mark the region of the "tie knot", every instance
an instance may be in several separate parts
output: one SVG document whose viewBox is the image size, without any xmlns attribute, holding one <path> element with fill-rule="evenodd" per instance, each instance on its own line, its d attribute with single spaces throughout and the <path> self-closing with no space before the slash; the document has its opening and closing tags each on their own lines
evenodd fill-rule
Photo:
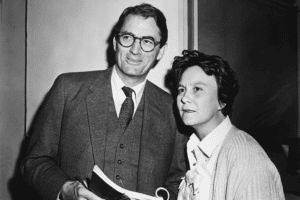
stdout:
<svg viewBox="0 0 300 200">
<path fill-rule="evenodd" d="M 123 92 L 125 93 L 126 97 L 131 97 L 131 95 L 133 91 L 134 90 L 128 87 L 124 86 L 125 87 L 122 87 Z"/>
</svg>

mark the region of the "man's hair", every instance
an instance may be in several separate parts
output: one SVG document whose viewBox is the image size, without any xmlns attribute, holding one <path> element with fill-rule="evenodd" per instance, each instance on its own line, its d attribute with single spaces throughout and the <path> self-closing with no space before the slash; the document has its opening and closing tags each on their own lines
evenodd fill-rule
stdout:
<svg viewBox="0 0 300 200">
<path fill-rule="evenodd" d="M 168 39 L 168 31 L 166 23 L 166 19 L 164 15 L 160 10 L 149 4 L 143 3 L 136 6 L 126 8 L 120 16 L 118 21 L 115 27 L 115 33 L 119 33 L 127 16 L 130 15 L 140 16 L 146 19 L 150 18 L 149 17 L 154 19 L 156 23 L 156 24 L 160 30 L 161 39 L 160 42 L 160 47 L 164 46 L 166 43 Z"/>
<path fill-rule="evenodd" d="M 182 57 L 178 56 L 175 57 L 172 67 L 172 72 L 174 79 L 176 88 L 177 88 L 183 73 L 187 69 L 194 66 L 198 66 L 204 71 L 206 75 L 210 76 L 214 76 L 216 80 L 218 91 L 218 101 L 226 105 L 221 111 L 224 116 L 230 115 L 232 110 L 232 106 L 235 98 L 238 92 L 238 85 L 237 78 L 234 71 L 230 68 L 229 64 L 220 57 L 215 55 L 208 55 L 199 52 L 195 50 L 191 51 L 185 50 L 182 52 L 183 56 Z"/>
</svg>

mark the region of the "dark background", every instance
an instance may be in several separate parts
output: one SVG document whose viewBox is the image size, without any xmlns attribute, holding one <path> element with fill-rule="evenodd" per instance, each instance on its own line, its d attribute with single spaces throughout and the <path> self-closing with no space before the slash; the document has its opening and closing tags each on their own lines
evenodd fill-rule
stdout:
<svg viewBox="0 0 300 200">
<path fill-rule="evenodd" d="M 300 195 L 300 134 L 298 130 L 298 67 L 299 51 L 298 47 L 299 31 L 299 2 L 290 0 L 286 1 L 256 0 L 203 0 L 199 1 L 190 1 L 188 6 L 189 14 L 189 50 L 196 49 L 205 53 L 218 55 L 227 60 L 237 74 L 240 88 L 233 109 L 232 121 L 239 128 L 249 133 L 261 144 L 277 167 L 281 176 L 285 192 Z M 194 8 L 195 4 L 199 8 L 196 12 Z M 198 31 L 197 37 L 193 34 Z"/>
</svg>

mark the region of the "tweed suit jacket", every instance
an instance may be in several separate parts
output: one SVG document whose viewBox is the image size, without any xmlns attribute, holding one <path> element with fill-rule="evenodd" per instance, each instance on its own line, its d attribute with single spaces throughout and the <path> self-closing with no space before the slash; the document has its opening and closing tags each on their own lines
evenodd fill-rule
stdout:
<svg viewBox="0 0 300 200">
<path fill-rule="evenodd" d="M 55 199 L 63 184 L 77 176 L 83 179 L 90 179 L 93 167 L 96 163 L 101 169 L 104 162 L 104 154 L 106 138 L 106 120 L 108 112 L 109 103 L 112 99 L 112 92 L 110 80 L 112 69 L 100 71 L 70 73 L 62 74 L 56 79 L 41 108 L 34 123 L 26 157 L 23 161 L 21 170 L 26 182 L 38 192 L 43 199 Z M 178 132 L 173 113 L 173 101 L 170 95 L 147 80 L 144 92 L 145 100 L 142 132 L 141 137 L 137 184 L 137 191 L 152 195 L 157 187 L 164 186 L 169 190 L 172 198 L 176 198 L 178 186 L 186 170 L 186 165 L 184 153 L 184 147 L 187 140 L 186 136 Z"/>
</svg>

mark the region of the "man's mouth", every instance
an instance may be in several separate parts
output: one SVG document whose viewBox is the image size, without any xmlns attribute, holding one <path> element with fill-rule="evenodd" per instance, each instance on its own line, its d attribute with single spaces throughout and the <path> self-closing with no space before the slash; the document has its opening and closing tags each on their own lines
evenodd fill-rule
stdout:
<svg viewBox="0 0 300 200">
<path fill-rule="evenodd" d="M 143 60 L 129 58 L 127 56 L 127 62 L 130 64 L 135 65 L 139 65 L 142 61 Z"/>
</svg>

